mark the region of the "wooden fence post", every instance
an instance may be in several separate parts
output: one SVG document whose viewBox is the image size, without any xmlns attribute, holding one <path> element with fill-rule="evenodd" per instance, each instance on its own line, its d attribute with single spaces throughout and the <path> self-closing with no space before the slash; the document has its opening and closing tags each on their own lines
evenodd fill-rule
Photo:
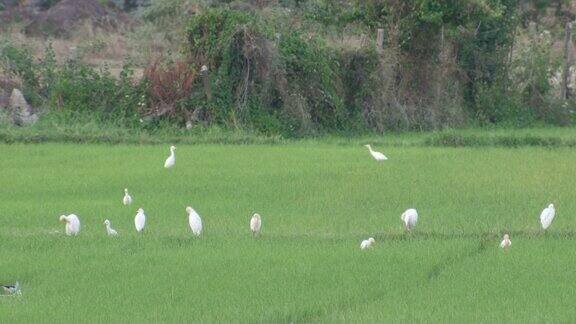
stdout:
<svg viewBox="0 0 576 324">
<path fill-rule="evenodd" d="M 380 28 L 378 29 L 377 30 L 377 35 L 376 44 L 377 48 L 376 48 L 378 52 L 381 52 L 383 48 L 384 38 L 384 29 Z"/>
<path fill-rule="evenodd" d="M 204 89 L 207 100 L 210 101 L 212 100 L 211 89 L 210 84 L 209 71 L 208 67 L 204 64 L 201 69 L 201 75 Z"/>
<path fill-rule="evenodd" d="M 564 64 L 562 73 L 560 99 L 562 100 L 566 100 L 568 96 L 568 83 L 570 71 L 571 62 L 572 36 L 572 23 L 570 22 L 566 24 L 564 46 Z"/>
<path fill-rule="evenodd" d="M 438 54 L 439 77 L 436 81 L 436 99 L 438 103 L 442 95 L 444 76 L 445 60 L 444 41 L 444 25 L 441 26 L 440 35 L 440 50 Z"/>
</svg>

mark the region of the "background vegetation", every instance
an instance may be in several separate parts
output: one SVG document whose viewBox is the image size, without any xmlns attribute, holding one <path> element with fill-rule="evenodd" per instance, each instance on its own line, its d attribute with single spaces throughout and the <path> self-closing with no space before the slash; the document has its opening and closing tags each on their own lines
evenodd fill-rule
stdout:
<svg viewBox="0 0 576 324">
<path fill-rule="evenodd" d="M 552 125 L 571 125 L 576 104 L 571 95 L 574 82 L 570 81 L 567 98 L 560 97 L 560 73 L 565 62 L 562 50 L 565 24 L 574 19 L 573 4 L 567 0 L 527 1 L 509 0 L 448 2 L 431 0 L 390 1 L 378 0 L 296 0 L 210 1 L 176 0 L 99 2 L 82 0 L 98 9 L 99 17 L 86 17 L 76 33 L 37 36 L 30 27 L 39 22 L 26 17 L 5 25 L 0 42 L 0 69 L 4 88 L 20 87 L 29 101 L 44 115 L 59 114 L 54 120 L 82 123 L 93 119 L 127 128 L 152 130 L 163 126 L 197 128 L 215 127 L 288 137 L 324 134 L 361 134 L 405 130 L 430 130 L 456 127 L 498 125 L 507 126 Z M 42 4 L 48 17 L 71 1 L 51 1 Z M 377 28 L 384 30 L 383 48 L 375 46 Z M 21 7 L 5 5 L 4 12 Z"/>
</svg>

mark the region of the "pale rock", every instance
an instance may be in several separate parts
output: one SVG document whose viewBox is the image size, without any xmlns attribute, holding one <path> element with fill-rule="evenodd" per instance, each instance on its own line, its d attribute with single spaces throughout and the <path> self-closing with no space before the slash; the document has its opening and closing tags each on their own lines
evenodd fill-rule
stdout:
<svg viewBox="0 0 576 324">
<path fill-rule="evenodd" d="M 33 112 L 30 106 L 27 102 L 20 90 L 14 88 L 10 97 L 9 101 L 8 108 L 11 113 L 12 119 L 14 124 L 22 126 L 34 124 L 38 119 L 37 115 L 33 113 Z"/>
</svg>

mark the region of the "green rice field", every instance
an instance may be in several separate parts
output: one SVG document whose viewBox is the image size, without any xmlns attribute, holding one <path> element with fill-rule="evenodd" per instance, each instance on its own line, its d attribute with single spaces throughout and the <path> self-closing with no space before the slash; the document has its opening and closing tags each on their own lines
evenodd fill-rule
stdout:
<svg viewBox="0 0 576 324">
<path fill-rule="evenodd" d="M 280 145 L 177 145 L 175 168 L 163 168 L 169 145 L 39 144 L 0 144 L 0 284 L 22 283 L 21 296 L 0 296 L 0 323 L 50 323 L 83 322 L 104 323 L 189 322 L 286 323 L 495 322 L 576 322 L 576 150 L 568 147 L 466 148 L 374 145 L 390 159 L 376 163 L 362 145 L 305 142 Z M 77 213 L 83 225 L 78 237 L 66 237 L 59 215 Z M 201 215 L 205 230 L 199 238 L 191 235 L 185 206 L 191 206 Z M 412 233 L 405 233 L 400 216 L 408 207 L 419 210 L 419 222 Z M 556 205 L 556 217 L 547 232 L 540 229 L 539 214 L 550 202 Z M 139 236 L 134 229 L 134 215 L 141 206 L 147 214 L 146 232 Z M 254 211 L 262 215 L 262 234 L 253 238 L 248 225 Z M 503 233 L 509 233 L 513 244 L 507 253 L 498 247 Z M 107 237 L 103 221 L 108 218 L 120 236 Z M 360 242 L 369 237 L 377 239 L 374 248 L 360 251 Z M 131 206 L 122 205 L 123 190 L 127 187 L 135 200 Z"/>
</svg>

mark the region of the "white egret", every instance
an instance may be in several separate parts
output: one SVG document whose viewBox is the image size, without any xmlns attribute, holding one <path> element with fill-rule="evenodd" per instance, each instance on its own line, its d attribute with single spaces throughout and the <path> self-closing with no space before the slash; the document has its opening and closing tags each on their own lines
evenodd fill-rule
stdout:
<svg viewBox="0 0 576 324">
<path fill-rule="evenodd" d="M 500 247 L 506 250 L 511 246 L 511 241 L 508 234 L 505 234 L 501 243 L 500 242 Z"/>
<path fill-rule="evenodd" d="M 145 226 L 146 220 L 146 215 L 144 214 L 144 210 L 141 208 L 140 207 L 137 211 L 137 213 L 134 220 L 135 226 L 136 229 L 139 233 L 143 231 Z"/>
<path fill-rule="evenodd" d="M 110 236 L 117 236 L 118 234 L 116 230 L 111 227 L 111 223 L 107 218 L 104 222 L 104 223 L 106 227 L 107 234 Z"/>
<path fill-rule="evenodd" d="M 12 295 L 17 294 L 21 294 L 21 287 L 19 282 L 18 281 L 13 285 L 1 285 L 2 289 L 3 290 L 5 294 Z"/>
<path fill-rule="evenodd" d="M 166 160 L 164 166 L 166 168 L 170 168 L 174 166 L 176 158 L 175 155 L 175 151 L 176 147 L 175 146 L 171 146 L 170 149 L 170 155 Z"/>
<path fill-rule="evenodd" d="M 540 221 L 543 229 L 546 230 L 551 224 L 555 216 L 555 209 L 553 204 L 550 204 L 548 207 L 543 210 L 540 216 Z"/>
<path fill-rule="evenodd" d="M 124 189 L 125 194 L 123 198 L 123 204 L 126 205 L 131 205 L 133 200 L 130 194 L 129 193 L 127 188 Z"/>
<path fill-rule="evenodd" d="M 383 153 L 375 151 L 373 151 L 370 144 L 365 145 L 369 150 L 370 153 L 375 160 L 379 161 L 383 161 L 388 159 Z"/>
<path fill-rule="evenodd" d="M 418 214 L 416 209 L 408 209 L 401 215 L 401 219 L 404 223 L 406 230 L 411 231 L 415 226 L 418 220 Z"/>
<path fill-rule="evenodd" d="M 80 230 L 80 221 L 77 215 L 73 214 L 68 215 L 68 216 L 64 215 L 60 216 L 59 221 L 65 223 L 65 231 L 66 235 L 71 236 L 79 235 L 78 234 Z"/>
<path fill-rule="evenodd" d="M 375 243 L 375 239 L 371 237 L 369 239 L 365 240 L 362 241 L 360 246 L 361 250 L 364 250 L 372 247 Z"/>
<path fill-rule="evenodd" d="M 262 223 L 261 222 L 261 216 L 257 213 L 255 213 L 252 217 L 250 221 L 250 228 L 254 236 L 260 233 Z"/>
<path fill-rule="evenodd" d="M 186 212 L 188 213 L 189 221 L 189 225 L 194 235 L 199 236 L 201 235 L 202 229 L 202 221 L 200 216 L 199 215 L 192 207 L 188 206 L 187 208 L 186 206 Z"/>
</svg>

